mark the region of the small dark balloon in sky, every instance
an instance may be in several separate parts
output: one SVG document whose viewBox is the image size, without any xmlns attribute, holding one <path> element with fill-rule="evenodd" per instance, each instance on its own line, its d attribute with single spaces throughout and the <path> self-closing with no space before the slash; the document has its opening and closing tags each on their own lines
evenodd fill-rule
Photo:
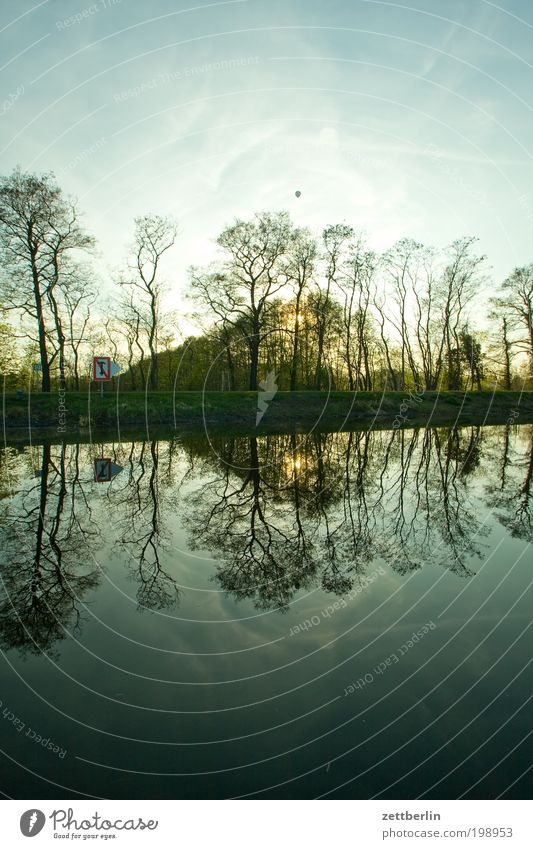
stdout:
<svg viewBox="0 0 533 849">
<path fill-rule="evenodd" d="M 301 195 L 301 191 L 297 190 L 295 193 L 295 195 L 298 199 Z"/>
</svg>

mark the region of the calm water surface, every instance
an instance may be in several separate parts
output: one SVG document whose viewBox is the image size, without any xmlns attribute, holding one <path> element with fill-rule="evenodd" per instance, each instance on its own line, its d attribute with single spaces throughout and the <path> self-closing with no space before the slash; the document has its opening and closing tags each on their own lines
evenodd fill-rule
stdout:
<svg viewBox="0 0 533 849">
<path fill-rule="evenodd" d="M 183 437 L 170 440 L 9 448 L 1 453 L 0 689 L 1 791 L 15 798 L 111 797 L 120 798 L 256 797 L 527 798 L 531 784 L 531 670 L 533 425 L 524 426 L 203 439 Z M 107 457 L 123 469 L 109 481 L 94 482 L 94 460 Z"/>
</svg>

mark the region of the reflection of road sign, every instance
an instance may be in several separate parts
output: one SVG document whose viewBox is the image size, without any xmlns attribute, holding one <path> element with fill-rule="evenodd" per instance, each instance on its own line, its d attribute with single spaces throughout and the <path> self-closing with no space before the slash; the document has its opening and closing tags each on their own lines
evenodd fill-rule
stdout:
<svg viewBox="0 0 533 849">
<path fill-rule="evenodd" d="M 106 381 L 111 379 L 111 359 L 108 355 L 103 357 L 93 357 L 93 380 L 98 381 Z"/>
<path fill-rule="evenodd" d="M 97 482 L 107 482 L 111 480 L 111 465 L 112 463 L 111 458 L 100 458 L 94 460 L 94 480 Z"/>
<path fill-rule="evenodd" d="M 112 462 L 111 458 L 98 458 L 94 460 L 94 478 L 95 482 L 109 482 L 121 471 L 123 467 Z"/>
</svg>

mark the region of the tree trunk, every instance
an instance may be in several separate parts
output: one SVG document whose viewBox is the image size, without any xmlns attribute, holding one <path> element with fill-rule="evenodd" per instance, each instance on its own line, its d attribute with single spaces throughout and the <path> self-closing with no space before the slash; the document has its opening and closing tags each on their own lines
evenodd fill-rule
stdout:
<svg viewBox="0 0 533 849">
<path fill-rule="evenodd" d="M 77 346 L 74 350 L 74 361 L 73 365 L 74 373 L 74 377 L 75 391 L 79 391 L 80 387 L 79 374 L 79 357 L 78 350 Z"/>
<path fill-rule="evenodd" d="M 505 369 L 504 373 L 505 387 L 509 391 L 512 387 L 511 365 L 510 346 L 507 334 L 507 319 L 504 317 L 502 321 L 502 331 L 504 350 L 504 355 Z"/>
<path fill-rule="evenodd" d="M 228 343 L 226 349 L 227 355 L 228 377 L 228 390 L 232 392 L 235 387 L 235 372 L 233 359 L 230 347 Z"/>
<path fill-rule="evenodd" d="M 150 305 L 151 311 L 151 324 L 149 338 L 149 347 L 151 359 L 149 377 L 149 386 L 150 390 L 158 390 L 158 369 L 157 346 L 156 342 L 157 336 L 157 306 L 155 297 L 152 296 Z"/>
<path fill-rule="evenodd" d="M 250 356 L 250 366 L 249 389 L 251 391 L 256 391 L 258 386 L 257 376 L 258 378 L 259 350 L 259 333 L 254 333 L 249 340 Z"/>
<path fill-rule="evenodd" d="M 372 390 L 372 379 L 368 351 L 368 345 L 364 341 L 363 346 L 364 361 L 365 371 L 365 388 L 368 392 Z"/>
<path fill-rule="evenodd" d="M 59 312 L 59 308 L 53 292 L 49 289 L 48 296 L 52 309 L 59 353 L 59 386 L 61 390 L 65 390 L 65 337 L 62 326 L 61 318 Z"/>
<path fill-rule="evenodd" d="M 38 321 L 38 330 L 39 346 L 41 369 L 41 388 L 43 392 L 51 392 L 50 368 L 48 358 L 46 339 L 46 331 L 43 310 L 42 293 L 41 295 L 39 276 L 35 261 L 36 251 L 30 243 L 32 273 L 35 304 Z"/>
<path fill-rule="evenodd" d="M 295 317 L 294 334 L 292 356 L 290 374 L 290 392 L 295 391 L 296 387 L 297 367 L 297 362 L 299 350 L 299 317 L 301 298 L 301 288 L 297 294 L 295 302 Z"/>
<path fill-rule="evenodd" d="M 318 330 L 318 343 L 317 358 L 315 376 L 315 388 L 319 391 L 321 390 L 322 378 L 322 365 L 325 331 L 325 327 L 321 318 Z"/>
</svg>

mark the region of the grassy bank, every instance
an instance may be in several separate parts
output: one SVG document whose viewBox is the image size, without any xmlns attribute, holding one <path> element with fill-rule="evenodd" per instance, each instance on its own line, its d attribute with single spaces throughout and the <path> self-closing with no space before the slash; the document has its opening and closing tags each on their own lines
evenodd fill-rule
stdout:
<svg viewBox="0 0 533 849">
<path fill-rule="evenodd" d="M 257 428 L 258 394 L 251 392 L 220 393 L 183 392 L 127 393 L 115 394 L 107 390 L 102 398 L 94 394 L 66 392 L 63 411 L 57 394 L 32 394 L 30 398 L 7 393 L 4 400 L 4 426 L 7 438 L 23 435 L 63 437 L 95 430 L 111 436 L 121 431 L 174 425 L 182 430 L 203 431 L 205 422 L 209 429 L 223 430 L 234 429 L 258 433 L 290 429 L 309 430 L 315 427 L 322 430 L 340 430 L 363 423 L 384 426 L 434 425 L 458 423 L 504 423 L 510 418 L 517 423 L 533 422 L 533 392 L 427 392 L 419 396 L 411 396 L 406 392 L 362 392 L 357 394 L 344 392 L 327 393 L 308 391 L 290 393 L 281 391 L 270 402 Z"/>
</svg>

